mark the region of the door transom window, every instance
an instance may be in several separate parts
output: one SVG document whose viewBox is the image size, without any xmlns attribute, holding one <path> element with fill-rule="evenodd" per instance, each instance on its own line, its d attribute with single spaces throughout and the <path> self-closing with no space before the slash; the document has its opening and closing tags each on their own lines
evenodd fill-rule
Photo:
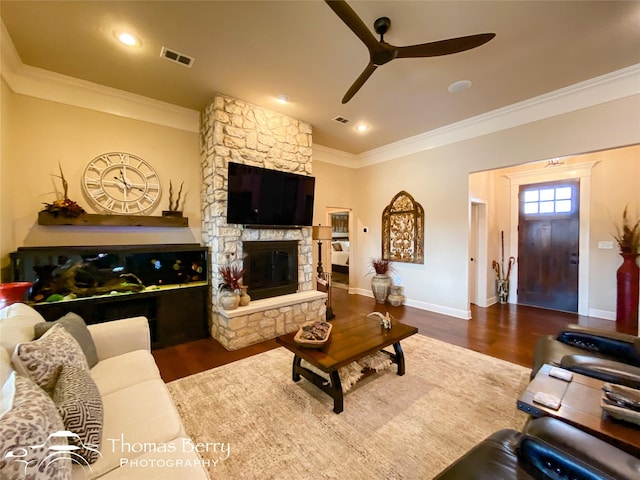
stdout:
<svg viewBox="0 0 640 480">
<path fill-rule="evenodd" d="M 571 213 L 574 209 L 574 188 L 570 185 L 561 185 L 563 186 L 536 188 L 528 189 L 523 192 L 522 202 L 523 214 L 528 215 L 552 214 L 563 213 Z"/>
</svg>

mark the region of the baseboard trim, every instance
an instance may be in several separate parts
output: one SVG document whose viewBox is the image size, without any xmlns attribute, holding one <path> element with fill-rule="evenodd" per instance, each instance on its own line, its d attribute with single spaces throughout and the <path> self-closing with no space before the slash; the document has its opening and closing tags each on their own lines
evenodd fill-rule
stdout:
<svg viewBox="0 0 640 480">
<path fill-rule="evenodd" d="M 405 305 L 428 311 L 445 315 L 465 320 L 471 320 L 471 314 L 470 310 L 465 310 L 455 309 L 448 307 L 440 305 L 432 304 L 425 302 L 419 302 L 415 301 L 408 299 L 410 300 L 405 300 Z"/>
<path fill-rule="evenodd" d="M 589 309 L 588 312 L 588 316 L 591 317 L 599 318 L 607 320 L 615 321 L 616 319 L 616 312 L 594 309 Z"/>
<path fill-rule="evenodd" d="M 439 305 L 416 301 L 405 298 L 404 305 L 424 310 L 466 320 L 471 320 L 471 314 L 470 310 L 461 310 Z M 372 298 L 374 298 L 373 294 L 371 290 L 355 288 L 349 288 L 349 294 L 356 294 Z"/>
</svg>

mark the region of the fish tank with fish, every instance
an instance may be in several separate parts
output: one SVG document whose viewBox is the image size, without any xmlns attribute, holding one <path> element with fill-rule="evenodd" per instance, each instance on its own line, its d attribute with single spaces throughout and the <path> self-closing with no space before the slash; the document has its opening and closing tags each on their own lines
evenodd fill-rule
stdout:
<svg viewBox="0 0 640 480">
<path fill-rule="evenodd" d="M 101 246 L 22 247 L 10 254 L 15 281 L 33 282 L 24 299 L 29 303 L 57 302 L 102 296 L 138 293 L 197 285 L 207 285 L 207 248 L 194 244 L 170 244 L 165 245 Z"/>
</svg>

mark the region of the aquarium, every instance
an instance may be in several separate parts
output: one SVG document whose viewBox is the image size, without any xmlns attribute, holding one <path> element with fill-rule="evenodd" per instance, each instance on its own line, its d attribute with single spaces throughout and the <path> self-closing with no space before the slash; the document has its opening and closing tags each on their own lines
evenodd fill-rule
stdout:
<svg viewBox="0 0 640 480">
<path fill-rule="evenodd" d="M 173 244 L 169 245 L 97 246 L 22 247 L 11 254 L 14 276 L 14 281 L 33 282 L 26 298 L 32 302 L 51 302 L 99 296 L 146 292 L 163 288 L 207 284 L 207 248 L 192 244 Z"/>
</svg>

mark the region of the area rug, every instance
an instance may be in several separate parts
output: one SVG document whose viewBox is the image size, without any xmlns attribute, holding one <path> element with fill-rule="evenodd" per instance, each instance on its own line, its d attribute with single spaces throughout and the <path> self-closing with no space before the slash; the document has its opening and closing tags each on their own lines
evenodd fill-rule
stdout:
<svg viewBox="0 0 640 480">
<path fill-rule="evenodd" d="M 406 375 L 397 376 L 395 367 L 365 377 L 345 394 L 343 413 L 334 414 L 332 399 L 304 379 L 295 384 L 291 378 L 292 354 L 283 347 L 169 383 L 168 387 L 182 417 L 187 433 L 197 445 L 213 479 L 431 479 L 469 449 L 495 431 L 505 428 L 521 429 L 527 417 L 516 409 L 516 399 L 527 385 L 529 369 L 420 335 L 415 335 L 402 342 L 406 363 Z"/>
</svg>

